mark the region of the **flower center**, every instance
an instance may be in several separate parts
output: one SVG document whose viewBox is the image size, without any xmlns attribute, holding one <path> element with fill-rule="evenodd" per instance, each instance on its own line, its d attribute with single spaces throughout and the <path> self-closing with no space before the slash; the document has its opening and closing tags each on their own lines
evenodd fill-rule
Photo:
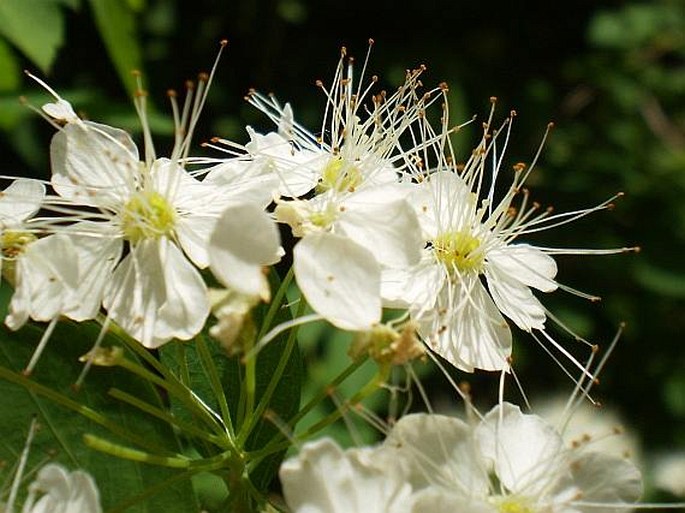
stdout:
<svg viewBox="0 0 685 513">
<path fill-rule="evenodd" d="M 123 208 L 121 214 L 121 225 L 125 238 L 134 244 L 145 239 L 156 239 L 162 236 L 172 234 L 177 216 L 175 210 L 169 202 L 160 194 L 154 191 L 149 192 L 143 191 L 132 197 Z"/>
<path fill-rule="evenodd" d="M 0 237 L 0 249 L 2 253 L 2 257 L 6 259 L 14 259 L 23 252 L 24 248 L 31 242 L 36 241 L 36 236 L 31 233 L 22 231 L 5 230 Z"/>
<path fill-rule="evenodd" d="M 328 190 L 333 189 L 339 192 L 352 192 L 362 183 L 363 179 L 362 174 L 358 167 L 349 164 L 346 160 L 339 156 L 332 157 L 323 170 L 317 186 L 317 192 L 324 192 Z"/>
<path fill-rule="evenodd" d="M 453 231 L 443 233 L 437 236 L 432 242 L 437 259 L 451 269 L 455 268 L 461 272 L 478 271 L 482 269 L 484 258 L 482 251 L 477 251 L 481 245 L 480 240 L 467 231 Z"/>
<path fill-rule="evenodd" d="M 512 497 L 508 497 L 502 500 L 498 505 L 498 509 L 499 513 L 533 513 L 534 511 L 530 504 L 520 498 Z"/>
</svg>

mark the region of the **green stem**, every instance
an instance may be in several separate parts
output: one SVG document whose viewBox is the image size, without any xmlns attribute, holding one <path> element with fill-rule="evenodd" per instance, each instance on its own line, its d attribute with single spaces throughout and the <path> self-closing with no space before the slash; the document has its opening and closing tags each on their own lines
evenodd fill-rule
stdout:
<svg viewBox="0 0 685 513">
<path fill-rule="evenodd" d="M 260 418 L 261 419 L 270 402 L 272 396 L 281 379 L 297 341 L 297 333 L 299 326 L 294 326 L 290 331 L 284 350 L 280 355 L 280 359 L 276 368 L 272 374 L 266 389 L 260 398 L 259 402 L 255 410 L 245 421 L 241 427 L 238 437 L 238 445 L 242 447 Z M 296 317 L 301 316 L 306 306 L 304 301 L 300 301 Z"/>
<path fill-rule="evenodd" d="M 130 441 L 132 443 L 148 449 L 154 452 L 164 453 L 168 450 L 151 442 L 149 438 L 140 437 L 131 433 L 131 430 L 112 421 L 103 415 L 79 403 L 48 387 L 9 370 L 0 366 L 0 378 L 21 386 L 26 389 L 77 413 L 103 427 L 107 429 L 112 433 Z"/>
<path fill-rule="evenodd" d="M 245 369 L 245 400 L 241 409 L 242 415 L 239 423 L 242 425 L 246 418 L 251 418 L 254 408 L 256 393 L 256 367 L 257 355 L 251 354 L 254 344 L 246 348 Z M 253 340 L 253 344 L 261 339 L 268 332 L 281 305 L 294 275 L 293 267 L 291 267 L 282 281 L 271 302 L 256 338 Z"/>
<path fill-rule="evenodd" d="M 234 431 L 231 417 L 226 397 L 216 366 L 210 353 L 202 336 L 196 337 L 196 346 L 202 362 L 203 368 L 206 370 L 213 393 L 218 402 L 224 424 L 229 435 L 232 441 L 234 438 Z"/>
<path fill-rule="evenodd" d="M 336 388 L 365 363 L 368 357 L 365 357 L 354 361 L 335 377 L 330 383 L 311 399 L 307 403 L 294 417 L 289 420 L 287 424 L 290 429 L 294 429 L 295 425 L 308 413 L 330 395 L 330 391 Z M 250 466 L 255 465 L 266 456 L 280 451 L 286 449 L 291 445 L 291 441 L 286 440 L 282 440 L 283 436 L 280 432 L 272 438 L 264 447 L 247 455 L 250 462 Z M 377 387 L 379 382 L 384 382 L 385 378 L 379 373 L 367 384 L 363 390 L 370 386 Z M 348 402 L 352 402 L 357 397 L 358 393 Z M 340 415 L 331 421 L 327 425 L 338 419 Z"/>
<path fill-rule="evenodd" d="M 155 384 L 167 390 L 169 394 L 177 399 L 184 404 L 191 414 L 202 419 L 219 436 L 225 436 L 225 429 L 218 423 L 216 418 L 201 404 L 199 404 L 192 391 L 179 381 L 172 375 L 168 374 L 169 379 L 164 379 L 133 362 L 123 357 L 118 363 L 119 366 L 137 375 L 151 383 Z"/>
<path fill-rule="evenodd" d="M 138 409 L 146 413 L 162 420 L 171 426 L 175 426 L 187 435 L 191 435 L 204 440 L 216 446 L 227 448 L 227 441 L 225 436 L 219 437 L 182 420 L 176 416 L 171 415 L 168 411 L 158 408 L 127 393 L 119 389 L 113 388 L 108 391 L 109 395 Z"/>
</svg>

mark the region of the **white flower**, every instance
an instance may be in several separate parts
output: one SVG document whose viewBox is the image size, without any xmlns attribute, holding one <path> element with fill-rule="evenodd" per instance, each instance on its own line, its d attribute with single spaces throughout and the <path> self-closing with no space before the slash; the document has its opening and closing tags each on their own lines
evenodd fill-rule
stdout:
<svg viewBox="0 0 685 513">
<path fill-rule="evenodd" d="M 86 472 L 79 470 L 70 472 L 58 464 L 49 463 L 40 469 L 36 478 L 29 487 L 29 493 L 21 513 L 102 513 L 100 502 L 98 489 L 92 477 Z"/>
<path fill-rule="evenodd" d="M 315 311 L 337 327 L 349 330 L 367 330 L 381 319 L 380 272 L 382 267 L 405 267 L 419 261 L 421 240 L 420 228 L 415 214 L 406 201 L 410 188 L 397 182 L 404 167 L 413 166 L 418 147 L 402 148 L 401 138 L 424 114 L 433 99 L 418 93 L 420 69 L 408 73 L 404 84 L 392 95 L 380 94 L 371 97 L 369 85 L 362 90 L 353 79 L 351 66 L 346 66 L 344 50 L 330 90 L 320 84 L 328 99 L 322 128 L 327 137 L 317 138 L 295 122 L 289 105 L 283 107 L 274 99 L 251 92 L 247 99 L 265 113 L 278 125 L 278 133 L 260 135 L 249 129 L 251 140 L 244 148 L 248 155 L 233 159 L 245 166 L 245 161 L 260 163 L 277 175 L 280 181 L 275 215 L 277 220 L 290 226 L 294 236 L 303 238 L 294 249 L 294 273 L 304 296 Z M 224 146 L 235 147 L 233 143 L 219 140 Z"/>
<path fill-rule="evenodd" d="M 408 513 L 412 511 L 410 501 L 411 488 L 398 468 L 391 465 L 387 462 L 379 462 L 372 453 L 362 449 L 349 449 L 344 451 L 333 441 L 327 438 L 304 444 L 297 456 L 285 461 L 281 466 L 279 474 L 286 502 L 293 513 L 349 513 L 353 512 L 376 513 Z"/>
<path fill-rule="evenodd" d="M 210 265 L 209 242 L 218 219 L 227 207 L 254 201 L 263 207 L 269 200 L 273 179 L 248 182 L 223 165 L 201 172 L 205 179 L 199 180 L 184 168 L 189 141 L 199 113 L 199 107 L 193 109 L 183 126 L 177 123 L 178 136 L 170 159 L 156 157 L 144 112 L 144 95 L 135 100 L 144 130 L 145 156 L 142 162 L 133 140 L 123 130 L 79 119 L 71 115 L 58 117 L 63 124 L 51 142 L 52 184 L 62 203 L 56 210 L 68 213 L 63 219 L 79 222 L 60 226 L 60 236 L 69 238 L 71 251 L 54 252 L 49 271 L 69 284 L 76 265 L 77 278 L 70 304 L 60 312 L 78 321 L 94 317 L 102 304 L 110 318 L 146 347 L 156 347 L 173 338 L 190 339 L 201 330 L 209 313 L 207 289 L 199 270 Z M 18 289 L 15 311 L 23 313 L 24 320 L 36 306 L 21 306 L 22 298 L 36 296 L 37 292 Z M 45 283 L 46 272 L 28 265 L 24 283 Z M 60 113 L 68 111 L 66 101 L 57 96 Z M 255 278 L 251 274 L 245 287 L 252 289 Z M 53 104 L 45 111 L 54 114 Z M 251 219 L 245 218 L 242 222 L 249 225 Z M 203 99 L 193 105 L 201 107 Z M 261 189 L 271 181 L 265 192 Z"/>
<path fill-rule="evenodd" d="M 583 250 L 540 247 L 518 241 L 525 235 L 563 224 L 608 206 L 608 202 L 590 209 L 552 215 L 549 210 L 539 212 L 539 205 L 529 203 L 529 195 L 523 185 L 530 171 L 522 163 L 514 166 L 513 179 L 501 200 L 496 201 L 497 180 L 502 159 L 497 152 L 496 142 L 486 125 L 483 139 L 463 168 L 455 168 L 456 159 L 449 152 L 442 153 L 442 147 L 452 148 L 443 141 L 435 151 L 437 162 L 430 170 L 413 176 L 415 190 L 409 197 L 419 217 L 423 232 L 421 263 L 410 268 L 385 270 L 382 283 L 384 305 L 408 307 L 412 316 L 420 324 L 420 332 L 432 349 L 460 369 L 509 370 L 512 336 L 506 317 L 525 332 L 542 334 L 542 340 L 551 344 L 582 370 L 582 365 L 547 334 L 545 324 L 548 312 L 532 291 L 551 292 L 560 287 L 556 280 L 557 266 L 551 254 L 608 254 L 626 250 Z M 597 299 L 566 288 L 589 299 Z"/>
<path fill-rule="evenodd" d="M 395 461 L 408 471 L 415 496 L 415 511 L 450 512 L 457 510 L 499 513 L 553 513 L 590 512 L 617 513 L 625 511 L 639 498 L 642 489 L 640 473 L 630 461 L 576 446 L 564 447 L 562 436 L 538 416 L 524 414 L 514 405 L 506 403 L 490 411 L 475 427 L 454 418 L 437 415 L 416 414 L 402 417 L 388 435 L 383 447 L 391 453 L 383 457 Z"/>
</svg>

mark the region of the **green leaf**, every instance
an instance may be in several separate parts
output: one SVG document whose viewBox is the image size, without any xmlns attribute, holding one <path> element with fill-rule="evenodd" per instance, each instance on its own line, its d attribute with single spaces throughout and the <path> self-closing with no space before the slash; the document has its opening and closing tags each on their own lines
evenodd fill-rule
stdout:
<svg viewBox="0 0 685 513">
<path fill-rule="evenodd" d="M 77 325 L 69 322 L 60 324 L 53 334 L 31 378 L 27 379 L 20 374 L 44 330 L 32 324 L 13 334 L 4 327 L 0 329 L 0 379 L 0 410 L 12 413 L 0 415 L 0 461 L 15 461 L 23 446 L 31 418 L 37 414 L 41 428 L 32 444 L 28 469 L 33 469 L 50 457 L 71 469 L 83 468 L 93 475 L 98 485 L 105 511 L 124 510 L 128 512 L 199 511 L 189 479 L 178 482 L 180 472 L 164 468 L 117 458 L 88 448 L 83 443 L 84 434 L 91 434 L 114 443 L 147 451 L 163 451 L 166 456 L 181 452 L 178 440 L 168 425 L 108 395 L 108 390 L 115 387 L 158 407 L 162 406 L 160 397 L 149 383 L 119 368 L 107 367 L 92 367 L 80 392 L 73 391 L 72 385 L 82 367 L 77 358 L 89 349 L 98 333 L 99 327 L 93 323 Z M 96 417 L 100 416 L 121 430 L 119 436 L 86 416 L 89 411 Z M 104 345 L 116 344 L 116 337 L 106 336 Z M 45 396 L 59 393 L 59 403 Z M 133 444 L 136 439 L 142 439 L 145 446 Z M 73 410 L 80 407 L 80 414 Z"/>
<path fill-rule="evenodd" d="M 1 0 L 0 5 L 0 33 L 28 57 L 44 73 L 48 73 L 55 59 L 58 48 L 62 45 L 64 36 L 64 24 L 63 13 L 59 7 L 54 1 L 44 0 Z"/>
<path fill-rule="evenodd" d="M 161 361 L 178 376 L 186 375 L 187 383 L 200 398 L 216 412 L 220 412 L 220 405 L 211 385 L 208 372 L 202 360 L 195 344 L 176 342 L 163 346 L 160 350 Z M 213 364 L 221 382 L 236 433 L 240 428 L 238 413 L 243 383 L 244 368 L 239 357 L 229 358 L 219 344 L 209 337 L 201 334 L 202 339 L 209 350 Z M 298 412 L 302 382 L 302 360 L 296 345 L 288 357 L 282 376 L 268 402 L 268 410 L 285 422 Z M 257 357 L 256 370 L 256 403 L 263 396 L 279 364 L 284 356 L 288 332 L 273 340 L 262 349 Z M 252 483 L 260 490 L 265 490 L 276 474 L 283 455 L 281 452 L 265 459 L 251 474 Z M 248 451 L 261 448 L 280 432 L 271 422 L 261 419 L 256 424 L 245 444 L 244 450 Z M 176 416 L 184 419 L 191 420 L 187 411 L 172 399 L 172 410 Z M 268 305 L 261 305 L 253 311 L 255 321 L 258 327 L 266 314 Z M 281 309 L 276 319 L 276 323 L 290 320 L 288 309 Z M 211 455 L 212 448 L 205 445 L 205 456 Z"/>
<path fill-rule="evenodd" d="M 132 71 L 142 71 L 142 62 L 140 45 L 138 39 L 137 27 L 134 6 L 124 0 L 89 0 L 95 21 L 101 36 L 122 83 L 130 95 L 134 95 L 137 87 L 135 79 L 132 75 Z"/>
</svg>

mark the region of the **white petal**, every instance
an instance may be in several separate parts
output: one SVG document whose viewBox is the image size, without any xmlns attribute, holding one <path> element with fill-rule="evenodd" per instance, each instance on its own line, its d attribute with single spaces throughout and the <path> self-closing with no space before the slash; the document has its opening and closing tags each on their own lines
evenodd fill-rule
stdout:
<svg viewBox="0 0 685 513">
<path fill-rule="evenodd" d="M 294 271 L 297 282 L 305 297 L 313 309 L 337 327 L 347 330 L 364 330 L 379 322 L 381 315 L 380 286 L 380 269 L 372 253 L 348 238 L 330 233 L 314 233 L 303 238 L 294 248 Z"/>
<path fill-rule="evenodd" d="M 484 498 L 488 495 L 489 479 L 473 443 L 471 435 L 473 430 L 465 423 L 457 418 L 433 414 L 410 414 L 402 417 L 392 428 L 383 444 L 389 455 L 397 464 L 405 467 L 409 481 L 415 491 L 438 484 L 446 487 L 453 493 L 460 495 L 462 499 L 479 497 Z"/>
<path fill-rule="evenodd" d="M 268 282 L 262 268 L 277 262 L 280 254 L 280 237 L 275 222 L 259 207 L 253 204 L 233 205 L 226 209 L 217 223 L 209 243 L 209 258 L 212 272 L 224 285 L 248 296 L 257 296 L 267 300 L 270 295 Z"/>
<path fill-rule="evenodd" d="M 184 340 L 190 339 L 201 330 L 209 313 L 209 303 L 205 284 L 199 273 L 187 260 L 179 249 L 165 237 L 158 240 L 145 240 L 135 246 L 113 273 L 111 287 L 106 291 L 103 303 L 112 319 L 130 335 L 146 347 L 155 348 L 173 338 Z"/>
<path fill-rule="evenodd" d="M 79 201 L 88 205 L 105 206 L 111 203 L 120 204 L 128 197 L 130 190 L 136 185 L 132 182 L 139 174 L 138 152 L 129 135 L 122 130 L 107 126 L 90 122 L 69 123 L 53 136 L 50 148 L 52 172 L 52 185 L 61 196 Z"/>
<path fill-rule="evenodd" d="M 340 215 L 335 227 L 353 240 L 373 253 L 379 263 L 391 267 L 405 267 L 418 263 L 421 256 L 424 243 L 419 223 L 414 211 L 406 200 L 388 201 L 388 187 L 379 187 L 353 194 L 349 200 L 343 202 L 344 211 Z"/>
<path fill-rule="evenodd" d="M 446 488 L 436 487 L 425 489 L 414 495 L 414 499 L 412 503 L 412 513 L 454 513 L 458 511 L 460 513 L 499 513 L 500 511 L 495 505 L 475 500 L 456 493 Z"/>
<path fill-rule="evenodd" d="M 103 305 L 112 319 L 127 333 L 146 347 L 156 347 L 155 327 L 157 320 L 158 311 L 167 299 L 164 272 L 164 263 L 161 259 L 159 244 L 152 240 L 144 240 L 131 250 L 116 268 L 112 276 L 111 282 L 103 298 Z"/>
<path fill-rule="evenodd" d="M 426 238 L 431 239 L 439 233 L 470 229 L 475 218 L 476 200 L 475 196 L 461 178 L 455 172 L 436 172 L 427 179 L 417 185 L 409 200 L 417 213 Z"/>
<path fill-rule="evenodd" d="M 633 463 L 626 459 L 595 452 L 588 452 L 572 462 L 571 469 L 575 483 L 581 489 L 582 495 L 577 507 L 583 512 L 612 513 L 620 513 L 630 509 L 624 504 L 636 502 L 642 494 L 642 478 L 640 472 Z M 582 502 L 605 503 L 607 507 L 591 507 L 583 508 Z"/>
<path fill-rule="evenodd" d="M 78 322 L 95 318 L 100 309 L 105 289 L 109 284 L 114 269 L 121 257 L 123 246 L 121 239 L 110 237 L 105 229 L 100 236 L 92 235 L 77 235 L 67 234 L 72 245 L 77 254 L 79 278 L 78 286 L 70 303 L 70 307 L 63 312 L 64 315 Z M 86 225 L 86 223 L 78 223 L 71 228 L 77 230 Z"/>
<path fill-rule="evenodd" d="M 35 241 L 28 245 L 24 252 L 17 260 L 15 292 L 9 306 L 9 313 L 4 322 L 12 329 L 18 329 L 30 317 L 38 321 L 48 321 L 56 317 L 69 308 L 78 284 L 78 258 L 69 238 L 61 234 L 55 234 Z"/>
<path fill-rule="evenodd" d="M 405 269 L 383 268 L 381 276 L 381 290 L 384 306 L 398 308 L 411 307 L 416 312 L 430 310 L 434 308 L 437 298 L 445 283 L 447 277 L 443 265 L 436 265 L 433 256 L 426 252 L 425 257 L 417 264 Z"/>
<path fill-rule="evenodd" d="M 34 213 L 38 211 L 45 196 L 45 186 L 37 180 L 21 178 L 13 181 L 5 190 L 0 193 L 0 222 L 5 226 L 14 226 L 31 217 Z"/>
<path fill-rule="evenodd" d="M 434 309 L 429 311 L 417 311 L 412 307 L 412 315 L 420 324 L 420 331 L 427 339 L 428 345 L 436 352 L 458 368 L 470 372 L 475 368 L 486 370 L 509 370 L 508 358 L 511 353 L 512 338 L 510 328 L 495 305 L 477 276 L 464 278 L 464 283 L 452 283 L 445 286 L 441 292 Z"/>
<path fill-rule="evenodd" d="M 489 291 L 497 307 L 521 329 L 529 332 L 533 329 L 544 330 L 546 314 L 543 306 L 533 294 L 529 287 L 501 270 L 495 265 L 491 263 L 486 269 L 485 273 Z"/>
<path fill-rule="evenodd" d="M 220 206 L 219 213 L 231 203 L 239 202 L 243 203 L 247 202 L 256 204 L 265 208 L 271 203 L 279 185 L 278 177 L 263 166 L 253 161 L 244 161 L 237 160 L 226 162 L 213 167 L 205 177 L 202 183 L 221 191 L 220 198 L 224 198 L 224 203 Z"/>
<path fill-rule="evenodd" d="M 533 287 L 544 292 L 551 292 L 557 289 L 559 285 L 554 281 L 557 271 L 557 266 L 554 259 L 537 248 L 524 244 L 511 245 L 489 251 L 486 258 L 489 263 L 497 267 L 500 272 L 509 276 L 528 286 Z"/>
<path fill-rule="evenodd" d="M 554 488 L 569 476 L 568 461 L 563 450 L 562 439 L 552 426 L 536 415 L 523 414 L 517 406 L 505 402 L 502 406 L 497 406 L 490 411 L 476 430 L 476 436 L 484 457 L 491 461 L 496 475 L 505 487 L 513 493 L 531 496 L 535 496 Z"/>
<path fill-rule="evenodd" d="M 73 109 L 73 108 L 69 102 L 60 98 L 55 102 L 44 104 L 41 108 L 47 115 L 55 119 L 72 123 L 79 122 L 80 120 Z"/>
<path fill-rule="evenodd" d="M 247 144 L 246 148 L 255 159 L 275 173 L 280 181 L 279 191 L 282 195 L 295 198 L 305 194 L 314 188 L 320 175 L 327 158 L 327 154 L 297 148 L 280 134 L 273 132 L 263 135 L 256 133 L 248 126 L 248 132 L 251 138 L 251 142 Z"/>
<path fill-rule="evenodd" d="M 164 267 L 164 281 L 166 288 L 166 300 L 159 310 L 155 330 L 155 344 L 160 345 L 172 338 L 187 340 L 198 334 L 202 329 L 210 311 L 209 301 L 206 286 L 200 274 L 185 257 L 176 245 L 165 239 L 161 239 L 160 244 L 161 261 Z M 145 264 L 143 272 L 149 267 Z"/>
<path fill-rule="evenodd" d="M 208 250 L 210 237 L 215 228 L 217 221 L 216 217 L 210 216 L 205 217 L 199 216 L 187 216 L 178 220 L 175 228 L 175 232 L 180 245 L 186 254 L 195 265 L 200 268 L 206 268 L 209 264 L 209 257 Z"/>
<path fill-rule="evenodd" d="M 324 438 L 304 445 L 297 456 L 288 460 L 282 464 L 279 474 L 286 502 L 293 513 L 349 513 L 353 512 L 376 513 L 409 513 L 411 488 L 392 467 L 382 468 L 374 464 L 373 458 L 358 450 L 342 451 L 332 440 Z"/>
</svg>

